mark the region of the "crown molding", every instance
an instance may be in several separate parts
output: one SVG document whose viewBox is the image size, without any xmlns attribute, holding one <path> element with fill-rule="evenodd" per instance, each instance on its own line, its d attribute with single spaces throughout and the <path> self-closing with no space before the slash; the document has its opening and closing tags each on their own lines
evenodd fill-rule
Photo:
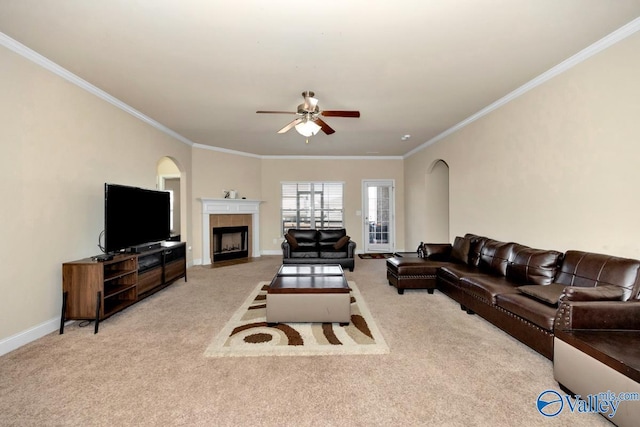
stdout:
<svg viewBox="0 0 640 427">
<path fill-rule="evenodd" d="M 324 155 L 320 156 L 290 155 L 263 155 L 262 158 L 265 159 L 284 159 L 307 160 L 403 160 L 403 156 L 328 156 Z"/>
<path fill-rule="evenodd" d="M 158 122 L 104 91 L 100 89 L 66 69 L 1 32 L 0 33 L 0 45 L 5 47 L 79 87 L 109 103 L 142 121 L 168 135 L 190 146 L 195 145 L 192 141 Z"/>
<path fill-rule="evenodd" d="M 221 152 L 236 155 L 249 157 L 256 158 L 260 158 L 263 156 L 255 154 L 239 151 L 224 148 L 197 143 L 194 143 L 192 147 L 207 150 Z"/>
<path fill-rule="evenodd" d="M 637 18 L 606 36 L 545 72 L 486 107 L 450 128 L 405 154 L 402 158 L 406 159 L 427 147 L 445 138 L 484 116 L 499 108 L 529 91 L 564 72 L 602 51 L 632 35 L 640 30 L 640 18 Z"/>
<path fill-rule="evenodd" d="M 328 156 L 324 155 L 320 156 L 298 155 L 260 155 L 213 146 L 197 143 L 193 143 L 193 148 L 197 148 L 207 150 L 221 152 L 236 155 L 269 160 L 279 160 L 283 159 L 292 160 L 403 160 L 403 156 Z"/>
</svg>

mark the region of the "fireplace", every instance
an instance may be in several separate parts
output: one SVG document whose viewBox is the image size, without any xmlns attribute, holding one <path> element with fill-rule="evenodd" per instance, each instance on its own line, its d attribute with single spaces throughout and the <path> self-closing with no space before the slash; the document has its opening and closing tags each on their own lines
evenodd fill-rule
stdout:
<svg viewBox="0 0 640 427">
<path fill-rule="evenodd" d="M 249 254 L 248 245 L 248 236 L 249 226 L 232 226 L 230 227 L 216 227 L 212 229 L 212 246 L 213 262 L 244 258 L 248 258 Z"/>
<path fill-rule="evenodd" d="M 259 225 L 260 225 L 259 206 L 262 202 L 258 200 L 236 199 L 223 199 L 201 198 L 202 204 L 202 227 L 201 231 L 202 241 L 202 258 L 198 259 L 194 259 L 194 264 L 200 264 L 204 265 L 213 263 L 213 234 L 212 229 L 216 228 L 225 227 L 248 226 L 248 257 L 260 257 L 260 247 L 259 238 L 260 234 Z"/>
</svg>

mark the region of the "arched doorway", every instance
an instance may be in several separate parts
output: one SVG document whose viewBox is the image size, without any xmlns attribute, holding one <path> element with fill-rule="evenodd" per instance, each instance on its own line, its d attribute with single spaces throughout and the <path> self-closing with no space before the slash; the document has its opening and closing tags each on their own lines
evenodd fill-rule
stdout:
<svg viewBox="0 0 640 427">
<path fill-rule="evenodd" d="M 175 160 L 169 157 L 162 157 L 157 164 L 157 183 L 158 189 L 169 191 L 171 195 L 171 232 L 172 240 L 183 241 L 187 240 L 181 235 L 186 232 L 186 228 L 185 224 L 186 218 L 186 206 L 185 202 L 186 194 L 184 190 L 185 185 L 182 172 Z"/>
<path fill-rule="evenodd" d="M 434 162 L 429 169 L 426 175 L 425 184 L 426 195 L 425 230 L 425 236 L 428 242 L 436 243 L 441 242 L 450 242 L 449 231 L 449 165 L 443 160 L 439 159 Z"/>
</svg>

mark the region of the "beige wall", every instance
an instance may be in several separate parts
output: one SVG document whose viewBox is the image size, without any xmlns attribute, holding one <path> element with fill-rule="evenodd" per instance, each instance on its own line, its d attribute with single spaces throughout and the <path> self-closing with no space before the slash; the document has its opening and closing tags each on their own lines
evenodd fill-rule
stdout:
<svg viewBox="0 0 640 427">
<path fill-rule="evenodd" d="M 420 240 L 414 237 L 426 230 L 421 218 L 424 207 L 423 193 L 425 178 L 430 166 L 438 159 L 444 159 L 450 167 L 450 239 L 467 232 L 483 234 L 500 240 L 513 241 L 540 248 L 577 249 L 640 258 L 640 248 L 637 237 L 640 233 L 640 200 L 638 196 L 640 180 L 640 58 L 640 34 L 635 34 L 549 81 L 439 142 L 406 159 L 405 176 L 407 199 L 407 235 L 412 237 L 411 245 Z"/>
<path fill-rule="evenodd" d="M 197 261 L 202 259 L 202 206 L 199 197 L 222 198 L 222 190 L 236 189 L 239 197 L 263 201 L 260 207 L 260 250 L 264 253 L 279 253 L 282 239 L 280 228 L 280 184 L 284 181 L 345 181 L 345 225 L 352 238 L 358 243 L 362 243 L 361 218 L 356 215 L 356 210 L 362 210 L 362 200 L 361 191 L 363 179 L 394 179 L 396 184 L 397 238 L 397 248 L 404 248 L 404 177 L 402 160 L 307 159 L 274 159 L 253 157 L 194 147 L 193 152 L 193 203 L 192 208 L 193 238 L 193 259 Z"/>
<path fill-rule="evenodd" d="M 2 202 L 0 221 L 2 276 L 0 283 L 0 340 L 59 319 L 62 298 L 61 283 L 61 263 L 98 254 L 98 236 L 103 228 L 104 214 L 104 182 L 155 188 L 157 162 L 164 155 L 172 157 L 189 176 L 191 167 L 191 148 L 160 132 L 137 119 L 7 49 L 0 47 L 0 176 L 0 195 Z"/>
<path fill-rule="evenodd" d="M 339 181 L 345 183 L 344 201 L 345 205 L 345 226 L 347 232 L 358 245 L 357 250 L 362 251 L 364 246 L 362 232 L 362 216 L 357 216 L 356 211 L 362 211 L 362 179 L 384 179 L 395 180 L 396 230 L 397 230 L 396 245 L 397 249 L 404 249 L 404 183 L 403 160 L 399 160 L 309 159 L 262 159 L 262 200 L 266 201 L 261 206 L 261 247 L 263 251 L 279 251 L 282 238 L 280 209 L 281 185 L 282 181 Z M 277 243 L 273 243 L 275 238 Z"/>
<path fill-rule="evenodd" d="M 192 152 L 193 178 L 192 192 L 193 196 L 191 202 L 192 206 L 193 240 L 193 259 L 197 262 L 201 262 L 202 256 L 202 204 L 199 198 L 223 198 L 223 190 L 237 190 L 237 198 L 244 197 L 255 200 L 261 200 L 261 159 L 257 157 L 240 155 L 208 149 L 193 147 Z"/>
</svg>

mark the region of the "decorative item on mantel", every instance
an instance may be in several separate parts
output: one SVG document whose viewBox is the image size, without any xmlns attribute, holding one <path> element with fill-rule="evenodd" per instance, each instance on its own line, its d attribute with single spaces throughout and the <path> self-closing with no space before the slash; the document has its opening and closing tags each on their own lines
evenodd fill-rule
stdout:
<svg viewBox="0 0 640 427">
<path fill-rule="evenodd" d="M 223 195 L 225 199 L 236 199 L 237 197 L 237 191 L 235 190 L 223 190 Z"/>
</svg>

